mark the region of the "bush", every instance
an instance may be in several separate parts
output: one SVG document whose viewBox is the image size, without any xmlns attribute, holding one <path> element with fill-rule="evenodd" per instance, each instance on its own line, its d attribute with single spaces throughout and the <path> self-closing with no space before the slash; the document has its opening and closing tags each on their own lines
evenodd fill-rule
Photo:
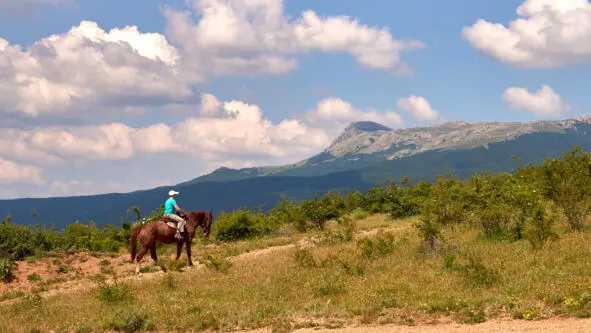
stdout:
<svg viewBox="0 0 591 333">
<path fill-rule="evenodd" d="M 221 213 L 214 225 L 212 233 L 215 239 L 222 241 L 232 241 L 251 238 L 269 233 L 277 227 L 268 217 L 261 213 L 257 213 L 247 210 L 241 210 L 231 213 Z"/>
<path fill-rule="evenodd" d="M 104 326 L 105 329 L 111 329 L 128 333 L 137 332 L 141 330 L 151 330 L 155 329 L 155 325 L 150 316 L 144 313 L 132 311 L 128 311 L 117 315 L 106 323 Z"/>
<path fill-rule="evenodd" d="M 304 232 L 308 230 L 308 225 L 306 217 L 302 209 L 302 207 L 284 199 L 283 199 L 272 209 L 269 212 L 269 217 L 271 224 L 277 226 L 285 224 L 292 224 L 297 231 Z"/>
<path fill-rule="evenodd" d="M 393 253 L 396 242 L 394 235 L 391 233 L 379 233 L 373 238 L 364 238 L 359 240 L 357 244 L 359 250 L 362 257 L 368 259 L 372 259 L 376 257 Z"/>
<path fill-rule="evenodd" d="M 102 301 L 106 303 L 113 303 L 125 301 L 128 301 L 132 299 L 132 293 L 131 288 L 127 285 L 116 282 L 111 284 L 107 283 L 100 283 L 98 287 L 97 293 L 97 297 Z"/>
<path fill-rule="evenodd" d="M 306 219 L 311 222 L 313 226 L 320 230 L 324 230 L 325 224 L 330 220 L 339 217 L 343 212 L 338 209 L 339 205 L 335 204 L 335 200 L 332 193 L 328 193 L 320 199 L 317 194 L 312 200 L 306 200 L 301 203 L 301 208 Z M 345 205 L 343 202 L 343 208 Z"/>
<path fill-rule="evenodd" d="M 15 276 L 13 272 L 14 262 L 10 260 L 4 259 L 0 261 L 0 278 L 3 282 L 8 283 L 12 282 L 15 278 Z"/>
<path fill-rule="evenodd" d="M 548 197 L 561 207 L 567 219 L 570 226 L 573 231 L 581 231 L 583 224 L 583 220 L 589 210 L 589 206 L 587 202 L 591 194 L 591 155 L 588 153 L 583 153 L 580 147 L 575 147 L 573 150 L 563 153 L 561 159 L 547 159 L 540 168 L 540 172 L 543 176 L 544 188 Z"/>
</svg>

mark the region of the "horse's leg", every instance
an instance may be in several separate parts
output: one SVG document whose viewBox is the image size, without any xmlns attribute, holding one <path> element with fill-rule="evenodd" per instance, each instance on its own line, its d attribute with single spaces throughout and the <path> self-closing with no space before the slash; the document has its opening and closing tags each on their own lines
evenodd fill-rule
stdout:
<svg viewBox="0 0 591 333">
<path fill-rule="evenodd" d="M 165 265 L 161 264 L 158 259 L 156 252 L 156 248 L 154 244 L 150 249 L 152 258 L 159 267 L 165 272 L 167 271 Z"/>
<path fill-rule="evenodd" d="M 149 247 L 145 244 L 142 244 L 142 248 L 141 250 L 136 257 L 135 261 L 136 265 L 136 274 L 139 274 L 140 272 L 140 262 L 147 251 Z"/>
<path fill-rule="evenodd" d="M 183 244 L 183 243 L 184 242 L 180 241 L 178 242 L 177 243 L 177 252 L 176 259 L 174 260 L 178 260 L 180 258 L 182 250 Z"/>
<path fill-rule="evenodd" d="M 189 267 L 193 266 L 193 264 L 191 256 L 191 244 L 192 242 L 190 237 L 186 237 L 186 249 L 188 260 L 188 265 Z"/>
</svg>

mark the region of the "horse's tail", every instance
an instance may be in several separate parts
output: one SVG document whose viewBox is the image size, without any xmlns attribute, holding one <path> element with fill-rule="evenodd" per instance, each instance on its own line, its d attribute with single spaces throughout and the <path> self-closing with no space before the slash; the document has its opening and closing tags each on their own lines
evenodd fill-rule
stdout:
<svg viewBox="0 0 591 333">
<path fill-rule="evenodd" d="M 137 251 L 137 237 L 141 229 L 141 226 L 136 226 L 131 232 L 130 238 L 131 258 L 132 263 L 135 259 Z"/>
</svg>

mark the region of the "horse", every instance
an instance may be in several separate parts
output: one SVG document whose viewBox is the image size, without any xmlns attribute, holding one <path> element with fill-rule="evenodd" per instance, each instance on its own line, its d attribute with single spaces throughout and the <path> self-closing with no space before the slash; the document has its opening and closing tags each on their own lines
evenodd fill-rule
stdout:
<svg viewBox="0 0 591 333">
<path fill-rule="evenodd" d="M 191 255 L 191 246 L 197 227 L 200 226 L 204 235 L 209 236 L 210 231 L 213 220 L 213 212 L 198 211 L 189 213 L 184 217 L 186 221 L 185 229 L 182 234 L 183 238 L 179 239 L 175 238 L 176 229 L 172 228 L 162 219 L 134 227 L 131 232 L 130 242 L 131 254 L 131 261 L 136 263 L 136 274 L 140 273 L 140 261 L 149 249 L 152 258 L 159 267 L 165 272 L 167 271 L 166 267 L 159 262 L 156 252 L 156 243 L 158 242 L 166 244 L 177 243 L 177 255 L 175 261 L 180 258 L 183 245 L 186 245 L 186 251 L 188 259 L 188 266 L 193 266 Z M 138 237 L 143 248 L 137 254 L 137 241 Z"/>
</svg>

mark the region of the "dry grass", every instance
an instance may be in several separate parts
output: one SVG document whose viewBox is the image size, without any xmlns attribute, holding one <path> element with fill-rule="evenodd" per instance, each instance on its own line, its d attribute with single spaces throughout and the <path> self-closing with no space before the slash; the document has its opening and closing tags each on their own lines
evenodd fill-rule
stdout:
<svg viewBox="0 0 591 333">
<path fill-rule="evenodd" d="M 303 242 L 300 235 L 285 235 L 229 244 L 212 244 L 194 249 L 200 257 L 209 254 L 223 262 L 227 257 L 234 256 L 231 264 L 222 269 L 217 266 L 158 275 L 150 279 L 128 280 L 107 286 L 94 285 L 92 289 L 42 298 L 30 295 L 13 304 L 0 307 L 0 332 L 28 332 L 34 329 L 63 331 L 76 330 L 81 332 L 111 328 L 156 328 L 164 330 L 243 329 L 272 326 L 276 331 L 287 331 L 295 328 L 316 326 L 337 327 L 352 323 L 397 323 L 410 325 L 425 318 L 449 317 L 459 322 L 475 323 L 494 317 L 511 316 L 524 319 L 536 319 L 552 316 L 589 316 L 591 308 L 591 232 L 567 234 L 540 251 L 533 251 L 527 242 L 506 242 L 478 241 L 475 230 L 447 231 L 446 237 L 450 246 L 446 255 L 435 256 L 422 252 L 419 240 L 411 225 L 413 220 L 389 221 L 383 217 L 373 216 L 357 222 L 357 230 L 370 230 L 386 225 L 392 230 L 360 234 L 350 241 L 333 236 L 341 230 L 339 225 L 331 224 L 327 231 L 305 235 L 315 241 Z M 288 244 L 298 244 L 294 246 L 281 246 L 255 256 L 239 254 L 267 247 Z"/>
</svg>

